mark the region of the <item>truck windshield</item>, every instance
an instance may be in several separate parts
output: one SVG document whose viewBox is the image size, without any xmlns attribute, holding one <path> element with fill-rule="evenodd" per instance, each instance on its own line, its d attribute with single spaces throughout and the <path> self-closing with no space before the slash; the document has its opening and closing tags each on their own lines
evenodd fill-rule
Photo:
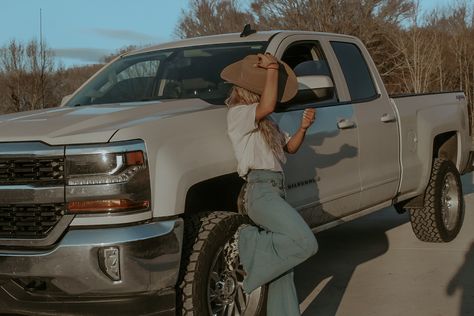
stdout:
<svg viewBox="0 0 474 316">
<path fill-rule="evenodd" d="M 191 47 L 163 50 L 127 56 L 120 58 L 102 70 L 99 74 L 72 97 L 64 106 L 80 106 L 96 104 L 136 102 L 169 99 L 199 98 L 214 104 L 223 104 L 231 85 L 223 81 L 220 77 L 221 70 L 226 66 L 251 54 L 262 53 L 265 49 L 268 42 L 254 42 L 250 43 L 224 44 Z"/>
</svg>

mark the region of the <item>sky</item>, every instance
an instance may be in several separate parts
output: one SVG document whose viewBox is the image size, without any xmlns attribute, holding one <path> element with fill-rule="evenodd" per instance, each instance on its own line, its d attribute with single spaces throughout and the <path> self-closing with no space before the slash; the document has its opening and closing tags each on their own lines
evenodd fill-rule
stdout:
<svg viewBox="0 0 474 316">
<path fill-rule="evenodd" d="M 176 40 L 175 30 L 182 11 L 187 8 L 189 0 L 0 0 L 0 47 L 12 40 L 26 41 L 40 37 L 40 10 L 41 8 L 43 38 L 49 47 L 54 50 L 57 60 L 66 66 L 80 65 L 99 62 L 103 56 L 112 53 L 121 48 L 130 45 L 142 46 Z M 422 9 L 430 9 L 451 1 L 445 0 L 421 0 Z"/>
</svg>

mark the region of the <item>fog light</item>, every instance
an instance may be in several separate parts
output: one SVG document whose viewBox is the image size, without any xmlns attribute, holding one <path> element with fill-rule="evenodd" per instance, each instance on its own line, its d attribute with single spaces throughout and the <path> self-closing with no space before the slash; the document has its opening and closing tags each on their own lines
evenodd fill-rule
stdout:
<svg viewBox="0 0 474 316">
<path fill-rule="evenodd" d="M 106 248 L 101 248 L 99 251 L 99 265 L 104 273 L 113 281 L 120 281 L 121 277 L 120 272 L 120 253 L 118 247 L 108 247 Z"/>
</svg>

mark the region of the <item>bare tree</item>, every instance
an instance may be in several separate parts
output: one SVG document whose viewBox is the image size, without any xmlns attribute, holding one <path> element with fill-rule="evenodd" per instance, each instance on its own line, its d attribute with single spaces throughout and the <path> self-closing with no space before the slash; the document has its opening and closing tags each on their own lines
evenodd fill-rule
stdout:
<svg viewBox="0 0 474 316">
<path fill-rule="evenodd" d="M 439 69 L 442 58 L 438 32 L 428 25 L 420 26 L 419 19 L 420 19 L 419 6 L 418 2 L 412 11 L 409 24 L 407 29 L 394 32 L 387 37 L 392 45 L 392 50 L 397 52 L 398 61 L 394 76 L 402 85 L 402 92 L 421 93 L 428 92 L 432 90 L 436 82 L 439 82 Z"/>
<path fill-rule="evenodd" d="M 88 79 L 104 65 L 102 64 L 91 64 L 93 65 L 79 66 L 67 68 L 62 66 L 57 69 L 52 76 L 51 80 L 55 83 L 51 88 L 51 93 L 52 97 L 51 104 L 57 106 L 60 104 L 63 97 L 71 94 L 78 88 Z"/>
<path fill-rule="evenodd" d="M 394 52 L 390 51 L 386 37 L 401 28 L 401 24 L 409 15 L 414 5 L 412 0 L 376 0 L 364 1 L 342 0 L 338 1 L 328 0 L 256 0 L 250 5 L 257 19 L 258 29 L 278 29 L 303 30 L 339 33 L 357 36 L 364 42 L 371 54 L 383 78 L 391 75 L 394 67 Z"/>
<path fill-rule="evenodd" d="M 473 10 L 473 3 L 470 8 L 467 3 L 459 0 L 439 14 L 437 24 L 439 32 L 444 35 L 444 43 L 443 47 L 444 61 L 443 68 L 445 75 L 446 86 L 448 90 L 462 90 L 466 93 L 470 107 L 472 113 L 474 94 L 474 57 L 472 53 L 474 50 L 474 30 L 473 21 L 474 17 Z"/>
<path fill-rule="evenodd" d="M 6 111 L 19 111 L 39 109 L 48 106 L 48 98 L 50 98 L 51 84 L 50 78 L 54 70 L 53 52 L 46 48 L 45 44 L 33 40 L 25 44 L 13 40 L 8 44 L 0 49 L 0 70 L 3 74 L 3 80 L 8 93 L 7 104 L 4 105 Z"/>
<path fill-rule="evenodd" d="M 252 14 L 243 10 L 237 0 L 190 0 L 188 10 L 183 12 L 175 32 L 178 37 L 183 38 L 207 35 L 210 35 L 233 32 L 240 32 L 245 24 L 254 22 L 254 18 Z"/>
</svg>

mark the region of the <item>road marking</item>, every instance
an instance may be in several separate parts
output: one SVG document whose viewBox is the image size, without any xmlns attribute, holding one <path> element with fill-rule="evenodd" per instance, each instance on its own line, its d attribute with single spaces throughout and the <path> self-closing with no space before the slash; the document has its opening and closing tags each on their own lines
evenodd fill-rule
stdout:
<svg viewBox="0 0 474 316">
<path fill-rule="evenodd" d="M 331 276 L 330 276 L 319 283 L 312 291 L 303 301 L 299 306 L 300 310 L 300 314 L 303 314 L 304 312 L 315 299 L 322 290 L 333 277 Z"/>
</svg>

